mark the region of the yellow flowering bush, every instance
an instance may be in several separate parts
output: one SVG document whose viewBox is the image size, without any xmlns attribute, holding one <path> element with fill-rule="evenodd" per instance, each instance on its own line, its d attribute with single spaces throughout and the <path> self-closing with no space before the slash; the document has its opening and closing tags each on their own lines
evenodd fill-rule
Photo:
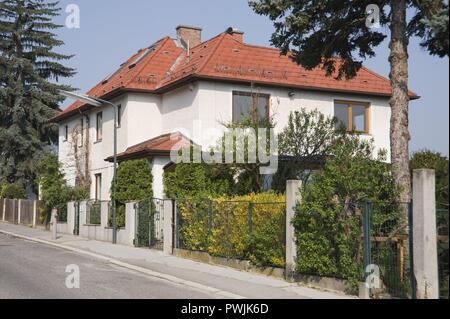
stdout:
<svg viewBox="0 0 450 319">
<path fill-rule="evenodd" d="M 207 252 L 212 255 L 229 258 L 246 259 L 259 266 L 271 266 L 284 267 L 285 243 L 285 196 L 270 192 L 234 197 L 221 197 L 213 200 L 207 199 L 197 199 L 183 200 L 178 203 L 178 209 L 180 216 L 180 238 L 181 248 Z"/>
</svg>

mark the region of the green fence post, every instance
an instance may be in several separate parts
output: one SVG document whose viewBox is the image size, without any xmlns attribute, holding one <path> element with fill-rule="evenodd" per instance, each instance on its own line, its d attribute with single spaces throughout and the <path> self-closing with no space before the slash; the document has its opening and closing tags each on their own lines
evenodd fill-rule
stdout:
<svg viewBox="0 0 450 319">
<path fill-rule="evenodd" d="M 178 250 L 180 247 L 180 238 L 179 234 L 180 228 L 180 218 L 178 210 L 178 204 L 179 200 L 174 200 L 174 204 L 175 224 L 175 245 Z"/>
<path fill-rule="evenodd" d="M 367 276 L 371 274 L 367 272 L 367 267 L 372 264 L 371 263 L 371 238 L 370 229 L 371 221 L 370 223 L 371 215 L 371 210 L 370 204 L 368 201 L 364 201 L 363 204 L 363 221 L 364 243 L 364 267 L 365 279 L 367 279 Z M 369 296 L 370 294 L 370 286 L 369 288 Z"/>
<path fill-rule="evenodd" d="M 212 228 L 213 210 L 213 201 L 211 200 L 209 200 L 208 213 L 208 236 L 207 241 L 209 244 L 209 237 L 211 236 Z"/>
<path fill-rule="evenodd" d="M 251 234 L 253 230 L 252 214 L 253 212 L 253 204 L 254 203 L 250 202 L 248 208 L 248 220 L 249 234 Z"/>
</svg>

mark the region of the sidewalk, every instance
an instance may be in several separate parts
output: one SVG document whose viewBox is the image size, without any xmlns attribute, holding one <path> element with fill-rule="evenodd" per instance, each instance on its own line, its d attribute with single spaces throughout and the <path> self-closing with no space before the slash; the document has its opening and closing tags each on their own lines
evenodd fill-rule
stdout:
<svg viewBox="0 0 450 319">
<path fill-rule="evenodd" d="M 201 263 L 173 256 L 168 256 L 159 251 L 116 245 L 109 243 L 89 240 L 74 236 L 66 235 L 58 235 L 58 240 L 51 241 L 51 232 L 0 222 L 0 233 L 18 236 L 30 240 L 53 245 L 61 248 L 70 250 L 96 258 L 100 258 L 126 268 L 153 276 L 199 288 L 229 298 L 272 299 L 336 299 L 355 298 L 342 294 L 322 291 L 289 283 L 279 279 L 241 271 L 230 268 Z"/>
</svg>

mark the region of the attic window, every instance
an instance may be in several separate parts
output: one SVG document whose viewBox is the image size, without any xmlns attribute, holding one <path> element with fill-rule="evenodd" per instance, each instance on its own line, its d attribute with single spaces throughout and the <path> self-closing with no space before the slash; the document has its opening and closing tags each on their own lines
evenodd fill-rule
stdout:
<svg viewBox="0 0 450 319">
<path fill-rule="evenodd" d="M 112 73 L 108 75 L 102 82 L 102 84 L 106 84 L 112 77 L 114 74 L 115 73 Z"/>
<path fill-rule="evenodd" d="M 154 51 L 155 50 L 155 46 L 153 45 L 150 47 L 145 49 L 142 54 L 139 55 L 129 66 L 130 69 L 135 67 L 138 63 L 150 53 Z"/>
</svg>

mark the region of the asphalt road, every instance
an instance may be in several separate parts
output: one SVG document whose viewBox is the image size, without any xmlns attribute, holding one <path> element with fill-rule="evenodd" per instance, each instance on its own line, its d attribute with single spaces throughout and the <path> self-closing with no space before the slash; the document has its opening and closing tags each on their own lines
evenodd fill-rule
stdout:
<svg viewBox="0 0 450 319">
<path fill-rule="evenodd" d="M 148 276 L 102 261 L 58 248 L 11 237 L 0 233 L 0 299 L 10 298 L 19 299 L 119 299 L 150 299 L 154 298 L 167 299 L 185 299 L 214 298 L 214 296 L 205 292 L 157 278 Z M 70 289 L 66 287 L 66 279 L 70 274 L 65 272 L 68 265 L 78 265 L 80 272 L 80 289 Z"/>
</svg>

